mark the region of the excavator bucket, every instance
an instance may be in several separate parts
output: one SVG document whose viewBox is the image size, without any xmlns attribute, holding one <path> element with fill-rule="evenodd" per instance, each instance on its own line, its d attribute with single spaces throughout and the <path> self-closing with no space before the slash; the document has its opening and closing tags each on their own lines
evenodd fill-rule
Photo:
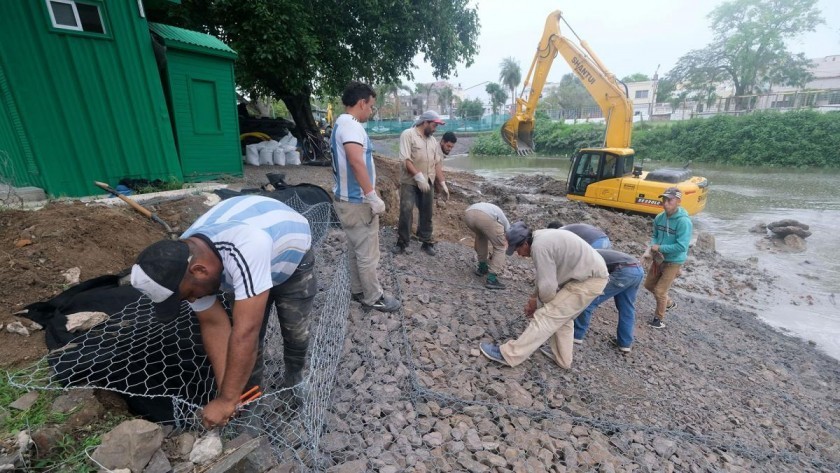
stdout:
<svg viewBox="0 0 840 473">
<path fill-rule="evenodd" d="M 504 124 L 501 130 L 501 134 L 504 141 L 516 151 L 518 155 L 523 156 L 534 153 L 534 147 L 533 136 L 534 124 L 532 120 L 520 120 L 517 116 L 513 116 Z"/>
</svg>

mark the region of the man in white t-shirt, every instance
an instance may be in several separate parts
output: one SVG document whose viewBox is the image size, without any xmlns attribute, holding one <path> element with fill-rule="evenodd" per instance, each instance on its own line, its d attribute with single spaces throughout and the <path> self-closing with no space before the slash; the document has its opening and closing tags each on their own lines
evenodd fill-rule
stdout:
<svg viewBox="0 0 840 473">
<path fill-rule="evenodd" d="M 385 204 L 375 191 L 376 175 L 371 142 L 362 124 L 367 121 L 373 113 L 376 94 L 368 84 L 354 81 L 348 84 L 342 95 L 342 102 L 345 106 L 345 112 L 336 119 L 331 136 L 332 164 L 335 183 L 333 190 L 335 198 L 334 207 L 347 238 L 350 263 L 351 297 L 367 309 L 374 309 L 384 312 L 396 312 L 401 306 L 399 300 L 384 292 L 378 279 L 377 271 L 380 257 L 379 242 L 379 215 L 385 211 Z"/>
<path fill-rule="evenodd" d="M 318 286 L 313 272 L 314 258 L 311 251 L 311 231 L 307 219 L 281 202 L 267 197 L 249 195 L 224 200 L 206 212 L 183 233 L 180 240 L 163 240 L 149 246 L 140 253 L 131 273 L 131 284 L 154 302 L 171 310 L 156 309 L 155 315 L 164 321 L 173 319 L 179 315 L 180 301 L 187 300 L 197 317 L 204 347 L 216 378 L 217 396 L 202 409 L 202 420 L 207 429 L 225 425 L 233 415 L 241 395 L 249 384 L 257 384 L 262 370 L 262 345 L 272 303 L 276 308 L 283 338 L 284 370 L 283 387 L 291 388 L 301 382 L 309 339 L 309 315 Z M 231 319 L 217 297 L 220 290 L 234 293 L 234 301 Z"/>
</svg>

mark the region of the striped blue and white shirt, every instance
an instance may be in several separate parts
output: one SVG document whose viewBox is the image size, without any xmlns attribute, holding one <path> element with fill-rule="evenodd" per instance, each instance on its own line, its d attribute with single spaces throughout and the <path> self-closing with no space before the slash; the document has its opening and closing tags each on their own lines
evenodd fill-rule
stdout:
<svg viewBox="0 0 840 473">
<path fill-rule="evenodd" d="M 346 113 L 339 116 L 335 123 L 331 136 L 331 147 L 333 158 L 332 166 L 335 180 L 333 191 L 336 200 L 355 203 L 362 203 L 364 196 L 362 188 L 348 164 L 344 144 L 355 143 L 362 146 L 365 165 L 373 186 L 376 181 L 376 173 L 372 151 L 372 144 L 363 126 L 351 115 Z"/>
<path fill-rule="evenodd" d="M 294 272 L 311 245 L 311 235 L 310 226 L 306 218 L 286 205 L 274 199 L 260 196 L 239 196 L 222 201 L 199 218 L 181 235 L 182 239 L 194 236 L 203 237 L 217 253 L 223 264 L 221 285 L 223 290 L 233 291 L 236 300 L 251 298 L 286 281 Z M 215 296 L 208 296 L 191 303 L 193 310 L 198 312 L 209 309 L 215 300 Z"/>
</svg>

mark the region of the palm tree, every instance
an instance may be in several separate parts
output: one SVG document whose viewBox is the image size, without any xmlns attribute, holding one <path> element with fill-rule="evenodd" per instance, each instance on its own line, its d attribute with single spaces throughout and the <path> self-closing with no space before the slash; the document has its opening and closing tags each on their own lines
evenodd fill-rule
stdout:
<svg viewBox="0 0 840 473">
<path fill-rule="evenodd" d="M 498 113 L 500 108 L 505 102 L 508 96 L 505 90 L 500 84 L 492 82 L 486 85 L 485 90 L 489 96 L 493 116 L 491 116 L 491 126 L 493 125 L 494 117 Z"/>
<path fill-rule="evenodd" d="M 417 83 L 415 86 L 415 90 L 417 94 L 421 94 L 425 95 L 425 102 L 421 104 L 421 108 L 420 113 L 423 113 L 428 106 L 430 96 L 432 91 L 434 87 L 434 83 L 429 83 L 425 84 L 421 83 Z"/>
<path fill-rule="evenodd" d="M 515 105 L 516 95 L 515 90 L 521 79 L 521 71 L 519 63 L 512 57 L 507 57 L 501 62 L 500 67 L 501 67 L 499 79 L 501 83 L 511 90 L 511 97 L 512 101 L 511 114 L 516 113 Z"/>
<path fill-rule="evenodd" d="M 437 90 L 436 92 L 441 109 L 441 114 L 451 113 L 451 105 L 453 97 L 453 92 L 452 87 L 446 86 L 442 88 Z"/>
<path fill-rule="evenodd" d="M 388 95 L 393 95 L 395 114 L 397 119 L 400 119 L 400 103 L 399 92 L 402 90 L 411 92 L 410 88 L 402 83 L 398 78 L 397 80 L 380 84 L 374 87 L 377 94 L 377 107 L 381 109 L 384 107 L 385 100 Z"/>
</svg>

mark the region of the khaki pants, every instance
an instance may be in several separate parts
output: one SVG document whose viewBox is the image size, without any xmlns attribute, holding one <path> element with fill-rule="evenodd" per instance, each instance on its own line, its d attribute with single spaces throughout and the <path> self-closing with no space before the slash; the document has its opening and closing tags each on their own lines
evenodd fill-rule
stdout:
<svg viewBox="0 0 840 473">
<path fill-rule="evenodd" d="M 608 282 L 608 278 L 591 278 L 584 281 L 572 281 L 567 283 L 561 288 L 553 299 L 535 312 L 533 318 L 523 333 L 515 340 L 507 342 L 500 347 L 500 351 L 505 359 L 511 366 L 515 366 L 523 362 L 548 339 L 557 364 L 568 370 L 572 365 L 573 349 L 574 319 L 598 296 L 602 293 Z"/>
<path fill-rule="evenodd" d="M 504 230 L 504 226 L 491 216 L 480 210 L 470 210 L 466 212 L 465 219 L 466 226 L 475 233 L 475 240 L 474 247 L 479 262 L 488 262 L 489 268 L 489 272 L 498 275 L 505 269 L 507 242 Z M 492 245 L 493 251 L 492 258 L 488 259 L 488 244 Z"/>
<path fill-rule="evenodd" d="M 346 234 L 349 260 L 351 294 L 363 293 L 362 303 L 372 305 L 384 294 L 378 279 L 377 271 L 380 257 L 379 242 L 379 215 L 373 215 L 370 205 L 365 203 L 354 203 L 335 201 L 334 208 Z"/>
<path fill-rule="evenodd" d="M 681 264 L 677 263 L 661 263 L 657 265 L 654 263 L 648 273 L 644 282 L 644 287 L 654 295 L 656 302 L 656 306 L 655 315 L 661 320 L 665 319 L 666 309 L 669 301 L 668 292 L 673 282 L 680 273 Z"/>
</svg>

